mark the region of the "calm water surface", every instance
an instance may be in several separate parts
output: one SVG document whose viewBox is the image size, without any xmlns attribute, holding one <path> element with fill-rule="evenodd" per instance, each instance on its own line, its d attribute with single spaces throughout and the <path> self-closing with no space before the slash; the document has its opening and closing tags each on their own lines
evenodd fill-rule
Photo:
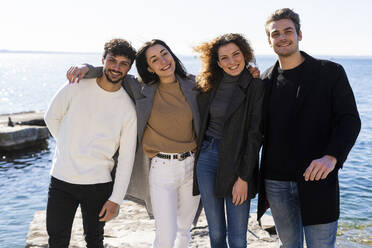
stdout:
<svg viewBox="0 0 372 248">
<path fill-rule="evenodd" d="M 348 159 L 340 173 L 341 197 L 341 215 L 338 242 L 339 248 L 372 247 L 372 177 L 371 173 L 372 149 L 372 90 L 370 86 L 372 79 L 372 59 L 364 58 L 352 58 L 324 57 L 343 65 L 347 73 L 355 94 L 362 121 L 362 129 L 356 144 L 350 154 Z M 0 248 L 15 248 L 24 247 L 29 224 L 33 217 L 34 211 L 45 210 L 49 177 L 49 171 L 55 143 L 52 138 L 43 147 L 11 154 L 0 154 Z M 100 61 L 100 54 L 26 54 L 0 53 L 0 114 L 37 110 L 45 110 L 50 100 L 58 89 L 65 81 L 65 73 L 70 65 L 86 62 L 98 65 Z M 201 66 L 195 57 L 183 57 L 181 58 L 189 72 L 196 73 Z M 257 63 L 262 71 L 275 61 L 275 57 L 263 56 L 258 56 Z"/>
</svg>

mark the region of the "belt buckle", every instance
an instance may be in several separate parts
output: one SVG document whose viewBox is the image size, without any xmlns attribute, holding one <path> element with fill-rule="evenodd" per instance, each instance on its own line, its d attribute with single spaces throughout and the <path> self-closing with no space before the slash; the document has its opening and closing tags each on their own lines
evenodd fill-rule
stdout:
<svg viewBox="0 0 372 248">
<path fill-rule="evenodd" d="M 181 161 L 185 160 L 185 159 L 191 155 L 189 152 L 185 152 L 181 154 L 178 154 L 178 160 Z"/>
<path fill-rule="evenodd" d="M 182 161 L 186 159 L 186 157 L 182 157 L 179 153 L 178 157 L 178 161 Z"/>
</svg>

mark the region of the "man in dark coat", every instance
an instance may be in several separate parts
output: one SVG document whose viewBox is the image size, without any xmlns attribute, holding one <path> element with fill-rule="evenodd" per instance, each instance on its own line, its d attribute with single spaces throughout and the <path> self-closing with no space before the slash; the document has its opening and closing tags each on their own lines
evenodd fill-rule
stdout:
<svg viewBox="0 0 372 248">
<path fill-rule="evenodd" d="M 296 248 L 303 247 L 303 237 L 305 232 L 307 248 L 326 248 L 335 246 L 337 227 L 337 221 L 339 217 L 339 194 L 338 171 L 342 166 L 358 135 L 361 124 L 353 93 L 344 70 L 341 65 L 329 61 L 316 59 L 299 50 L 298 42 L 302 39 L 299 16 L 290 9 L 279 9 L 270 16 L 266 23 L 266 27 L 269 43 L 278 57 L 276 64 L 263 73 L 262 78 L 265 82 L 266 88 L 263 108 L 264 112 L 263 121 L 264 139 L 260 172 L 261 176 L 258 216 L 260 218 L 268 206 L 270 206 L 281 243 L 283 248 Z"/>
</svg>

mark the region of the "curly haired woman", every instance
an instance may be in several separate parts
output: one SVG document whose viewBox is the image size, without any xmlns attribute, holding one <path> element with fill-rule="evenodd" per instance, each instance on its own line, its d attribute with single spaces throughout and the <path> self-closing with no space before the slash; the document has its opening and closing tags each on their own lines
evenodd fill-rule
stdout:
<svg viewBox="0 0 372 248">
<path fill-rule="evenodd" d="M 195 158 L 196 164 L 194 174 L 194 195 L 200 193 L 208 223 L 211 248 L 227 248 L 226 236 L 228 236 L 229 248 L 247 247 L 246 237 L 250 206 L 250 199 L 254 198 L 257 192 L 257 187 L 259 152 L 262 142 L 262 134 L 260 130 L 262 105 L 264 89 L 264 83 L 259 79 L 253 78 L 247 67 L 249 62 L 254 61 L 253 50 L 245 38 L 239 34 L 226 34 L 193 48 L 201 54 L 202 70 L 196 77 L 197 85 L 201 92 L 197 98 L 201 120 L 201 127 L 198 137 L 198 148 Z"/>
</svg>

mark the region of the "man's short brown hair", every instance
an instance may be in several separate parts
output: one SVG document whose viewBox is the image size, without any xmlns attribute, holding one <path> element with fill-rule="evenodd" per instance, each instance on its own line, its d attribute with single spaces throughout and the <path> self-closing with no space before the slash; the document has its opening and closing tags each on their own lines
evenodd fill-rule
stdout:
<svg viewBox="0 0 372 248">
<path fill-rule="evenodd" d="M 113 39 L 105 43 L 104 48 L 103 58 L 105 59 L 107 55 L 107 54 L 111 53 L 114 56 L 123 56 L 131 60 L 132 65 L 134 61 L 136 56 L 136 51 L 129 42 L 123 39 Z"/>
<path fill-rule="evenodd" d="M 287 8 L 283 8 L 275 11 L 269 16 L 265 24 L 265 29 L 268 36 L 270 35 L 268 28 L 268 25 L 272 22 L 284 19 L 288 19 L 292 21 L 294 23 L 296 32 L 298 35 L 300 31 L 300 18 L 298 14 L 291 9 Z"/>
</svg>

